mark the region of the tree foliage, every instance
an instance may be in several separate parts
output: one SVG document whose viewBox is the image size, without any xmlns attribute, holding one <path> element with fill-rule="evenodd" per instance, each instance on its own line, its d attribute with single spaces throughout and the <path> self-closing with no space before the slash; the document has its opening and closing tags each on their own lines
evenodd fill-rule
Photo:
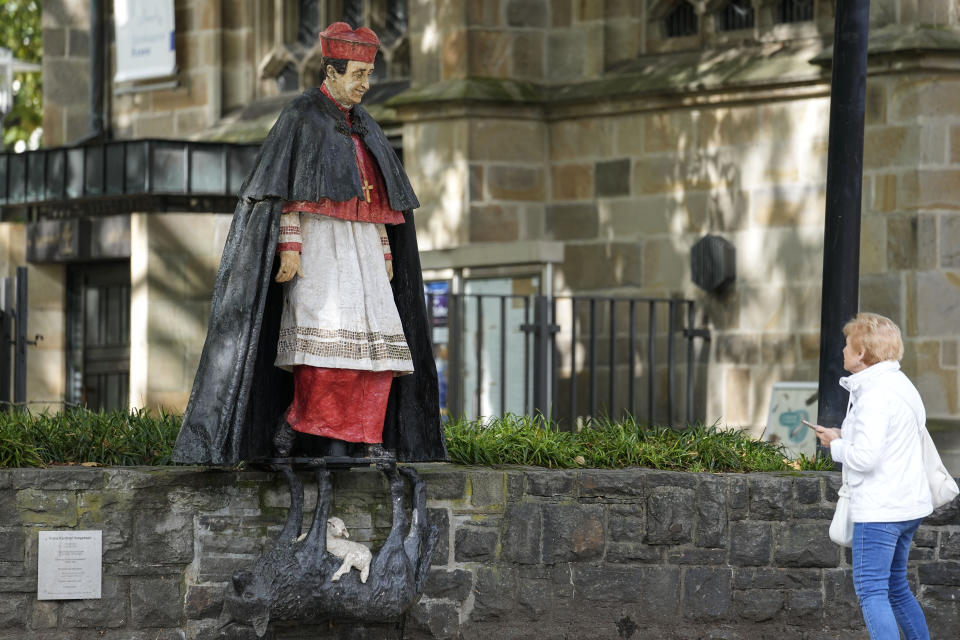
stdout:
<svg viewBox="0 0 960 640">
<path fill-rule="evenodd" d="M 14 58 L 27 62 L 40 64 L 42 55 L 41 5 L 39 0 L 0 0 L 0 46 L 12 51 Z M 14 99 L 14 106 L 3 122 L 3 148 L 11 148 L 20 140 L 26 142 L 42 124 L 42 75 L 38 73 L 14 73 L 14 85 L 19 87 Z"/>
</svg>

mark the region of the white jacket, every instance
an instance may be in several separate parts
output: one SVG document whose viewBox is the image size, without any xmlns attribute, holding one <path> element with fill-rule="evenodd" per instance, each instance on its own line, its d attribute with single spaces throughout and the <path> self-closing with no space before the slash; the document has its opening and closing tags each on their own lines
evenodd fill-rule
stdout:
<svg viewBox="0 0 960 640">
<path fill-rule="evenodd" d="M 924 517 L 933 512 L 932 499 L 923 466 L 919 429 L 919 424 L 925 424 L 925 411 L 919 393 L 895 361 L 882 361 L 850 376 L 840 379 L 840 384 L 850 392 L 848 411 L 841 427 L 841 438 L 833 440 L 830 445 L 831 459 L 843 464 L 845 477 L 850 492 L 852 518 L 854 522 L 900 522 Z"/>
</svg>

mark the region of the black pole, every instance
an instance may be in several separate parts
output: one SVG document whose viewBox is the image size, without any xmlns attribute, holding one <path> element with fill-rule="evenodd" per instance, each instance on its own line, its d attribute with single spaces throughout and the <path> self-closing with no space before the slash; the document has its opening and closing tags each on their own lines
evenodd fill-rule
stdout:
<svg viewBox="0 0 960 640">
<path fill-rule="evenodd" d="M 28 307 L 28 271 L 26 267 L 17 267 L 16 272 L 15 345 L 14 380 L 14 403 L 23 406 L 26 402 L 27 356 L 27 340 L 26 336 Z"/>
<path fill-rule="evenodd" d="M 824 242 L 819 380 L 818 423 L 837 428 L 842 422 L 847 408 L 847 392 L 839 386 L 838 379 L 847 373 L 842 370 L 843 325 L 855 315 L 858 308 L 859 260 L 865 97 L 869 12 L 869 0 L 844 0 L 835 4 L 836 15 L 832 64 L 831 95 Z"/>
<path fill-rule="evenodd" d="M 89 6 L 90 16 L 90 59 L 89 66 L 90 70 L 89 133 L 83 140 L 93 142 L 100 140 L 105 134 L 105 100 L 104 89 L 106 68 L 105 58 L 104 13 L 102 0 L 90 0 Z"/>
</svg>

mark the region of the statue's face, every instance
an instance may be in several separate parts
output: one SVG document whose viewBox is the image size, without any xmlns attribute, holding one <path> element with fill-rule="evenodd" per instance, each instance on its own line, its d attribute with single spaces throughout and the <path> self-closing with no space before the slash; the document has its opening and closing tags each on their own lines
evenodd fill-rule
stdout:
<svg viewBox="0 0 960 640">
<path fill-rule="evenodd" d="M 327 70 L 326 86 L 335 99 L 343 105 L 350 106 L 360 103 L 363 96 L 369 88 L 370 80 L 374 70 L 374 64 L 350 60 L 344 74 L 339 74 L 333 67 L 328 65 Z"/>
</svg>

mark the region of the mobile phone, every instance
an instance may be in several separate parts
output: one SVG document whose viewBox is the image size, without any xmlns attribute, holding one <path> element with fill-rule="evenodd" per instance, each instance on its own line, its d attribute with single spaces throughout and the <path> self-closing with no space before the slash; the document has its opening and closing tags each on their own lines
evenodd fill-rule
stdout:
<svg viewBox="0 0 960 640">
<path fill-rule="evenodd" d="M 804 419 L 801 419 L 801 422 L 808 427 L 814 430 L 816 430 L 816 426 L 813 424 Z"/>
</svg>

